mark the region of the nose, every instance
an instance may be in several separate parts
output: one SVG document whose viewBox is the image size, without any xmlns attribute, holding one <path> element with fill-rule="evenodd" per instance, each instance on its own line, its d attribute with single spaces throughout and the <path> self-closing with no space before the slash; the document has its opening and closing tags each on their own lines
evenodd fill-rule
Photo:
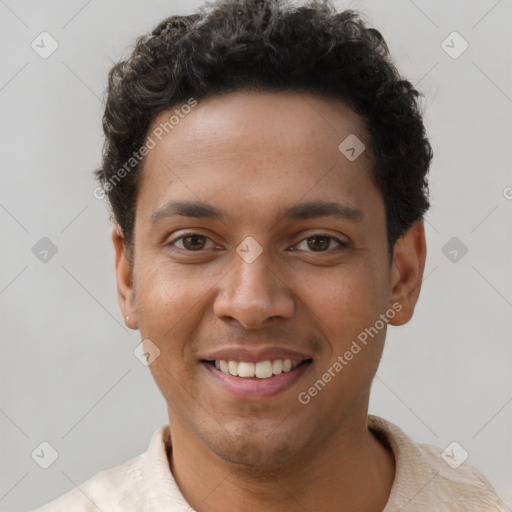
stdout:
<svg viewBox="0 0 512 512">
<path fill-rule="evenodd" d="M 225 321 L 236 322 L 246 329 L 255 329 L 267 326 L 275 318 L 288 319 L 293 316 L 295 308 L 295 301 L 292 292 L 279 274 L 278 268 L 272 268 L 264 251 L 257 259 L 250 263 L 246 262 L 235 253 L 232 268 L 219 283 L 220 288 L 214 303 L 214 312 L 217 317 Z"/>
</svg>

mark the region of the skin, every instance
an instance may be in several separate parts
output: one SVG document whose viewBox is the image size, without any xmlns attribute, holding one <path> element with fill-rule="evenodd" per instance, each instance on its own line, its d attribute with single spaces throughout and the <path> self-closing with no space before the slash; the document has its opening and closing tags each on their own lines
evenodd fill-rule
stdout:
<svg viewBox="0 0 512 512">
<path fill-rule="evenodd" d="M 370 144 L 363 120 L 339 100 L 307 94 L 240 91 L 205 99 L 147 154 L 137 200 L 133 260 L 129 256 L 119 225 L 113 229 L 119 302 L 129 328 L 140 329 L 142 339 L 151 339 L 161 353 L 149 367 L 167 403 L 173 448 L 168 462 L 185 499 L 199 512 L 256 510 L 263 506 L 268 511 L 382 511 L 388 499 L 395 472 L 394 457 L 366 426 L 370 388 L 382 353 L 386 331 L 385 327 L 306 406 L 297 400 L 298 393 L 308 390 L 364 330 L 395 304 L 402 305 L 390 323 L 397 326 L 409 322 L 419 295 L 426 253 L 423 223 L 417 220 L 396 243 L 392 258 L 387 251 L 385 208 L 382 197 L 371 177 Z M 199 363 L 199 356 L 207 351 L 237 344 L 250 346 L 275 345 L 309 353 L 314 361 L 291 389 L 267 399 L 239 399 L 226 392 Z M 334 201 L 361 210 L 362 218 L 320 217 L 303 220 L 284 220 L 283 211 L 299 202 Z M 226 212 L 224 220 L 176 216 L 151 223 L 152 214 L 170 200 L 206 201 Z M 349 134 L 354 134 L 367 145 L 363 154 L 351 163 L 337 148 Z M 247 264 L 235 250 L 247 236 L 252 236 L 264 250 L 256 260 Z M 334 236 L 348 245 L 342 248 L 333 238 L 328 246 L 324 236 Z M 192 233 L 207 238 L 176 240 Z M 162 113 L 148 133 L 170 114 Z"/>
</svg>

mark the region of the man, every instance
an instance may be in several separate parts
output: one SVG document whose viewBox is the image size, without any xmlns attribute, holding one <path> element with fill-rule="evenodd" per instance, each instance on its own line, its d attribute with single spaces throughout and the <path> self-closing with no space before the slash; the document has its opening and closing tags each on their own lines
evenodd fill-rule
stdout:
<svg viewBox="0 0 512 512">
<path fill-rule="evenodd" d="M 440 448 L 416 444 L 395 425 L 367 413 L 370 388 L 380 360 L 388 324 L 403 325 L 411 319 L 420 291 L 426 254 L 422 217 L 429 207 L 426 176 L 432 157 L 417 102 L 418 92 L 394 69 L 380 33 L 365 26 L 354 11 L 337 12 L 330 4 L 292 5 L 280 0 L 226 0 L 204 6 L 197 15 L 167 18 L 148 36 L 139 39 L 131 57 L 111 69 L 104 121 L 106 144 L 98 176 L 111 204 L 116 225 L 113 230 L 119 303 L 128 327 L 140 330 L 150 369 L 168 405 L 169 425 L 157 429 L 146 453 L 101 473 L 38 511 L 53 511 L 296 511 L 504 511 L 489 481 L 467 462 L 455 470 L 442 460 Z"/>
</svg>

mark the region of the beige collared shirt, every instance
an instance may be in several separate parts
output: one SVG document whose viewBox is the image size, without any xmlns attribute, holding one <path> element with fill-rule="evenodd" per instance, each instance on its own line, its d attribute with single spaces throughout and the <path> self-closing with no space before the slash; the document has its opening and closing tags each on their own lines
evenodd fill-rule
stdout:
<svg viewBox="0 0 512 512">
<path fill-rule="evenodd" d="M 506 511 L 506 507 L 485 477 L 466 461 L 455 470 L 456 463 L 449 464 L 441 457 L 442 449 L 433 446 L 414 443 L 400 428 L 381 418 L 371 415 L 367 418 L 369 427 L 388 443 L 394 455 L 396 463 L 396 474 L 388 502 L 383 512 L 469 512 Z M 193 510 L 182 495 L 169 468 L 167 452 L 171 448 L 169 427 L 165 425 L 155 431 L 146 452 L 119 465 L 101 472 L 67 493 L 32 512 L 192 512 Z"/>
</svg>

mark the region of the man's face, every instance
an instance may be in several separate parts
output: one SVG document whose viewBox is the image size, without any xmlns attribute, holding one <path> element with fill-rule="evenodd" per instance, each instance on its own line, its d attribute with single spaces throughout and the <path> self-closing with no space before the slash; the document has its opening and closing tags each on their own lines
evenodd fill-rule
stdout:
<svg viewBox="0 0 512 512">
<path fill-rule="evenodd" d="M 125 298 L 124 309 L 138 325 L 143 339 L 149 339 L 161 352 L 150 368 L 168 404 L 171 427 L 179 424 L 225 460 L 252 463 L 276 463 L 313 449 L 342 428 L 349 432 L 365 419 L 370 387 L 381 355 L 386 327 L 371 337 L 349 361 L 344 356 L 361 333 L 373 325 L 392 306 L 391 267 L 387 247 L 385 211 L 381 195 L 371 179 L 369 151 L 370 144 L 361 118 L 339 101 L 305 94 L 237 92 L 204 100 L 152 149 L 146 158 L 136 206 L 133 276 L 134 288 Z M 271 360 L 259 366 L 262 375 L 270 368 L 279 371 L 278 359 L 290 359 L 303 363 L 289 371 L 264 379 L 228 375 L 209 361 L 216 359 L 254 363 Z M 351 133 L 366 144 L 366 150 L 352 162 L 337 147 Z M 321 215 L 305 205 L 316 202 L 337 204 L 341 213 Z M 187 203 L 199 203 L 220 211 L 223 217 L 204 216 L 205 208 L 186 208 Z M 330 380 L 310 395 L 308 391 L 330 368 Z M 170 117 L 173 110 L 161 114 L 148 133 Z M 127 261 L 120 255 L 122 272 L 131 272 Z M 340 370 L 335 364 L 339 355 L 345 362 Z M 251 365 L 241 365 L 250 373 Z"/>
</svg>

